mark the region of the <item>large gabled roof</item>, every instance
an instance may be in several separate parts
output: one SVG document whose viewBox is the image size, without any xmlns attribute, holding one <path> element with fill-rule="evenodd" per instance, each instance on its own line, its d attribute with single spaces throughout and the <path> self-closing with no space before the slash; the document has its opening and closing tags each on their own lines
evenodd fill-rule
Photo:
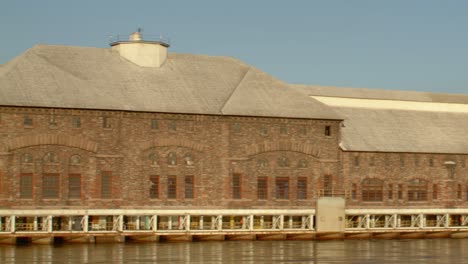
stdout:
<svg viewBox="0 0 468 264">
<path fill-rule="evenodd" d="M 340 119 L 339 115 L 322 103 L 315 100 L 306 100 L 302 94 L 289 88 L 286 84 L 258 70 L 235 59 L 223 57 L 169 53 L 167 60 L 161 68 L 150 68 L 140 67 L 120 57 L 118 53 L 110 49 L 43 45 L 36 45 L 0 68 L 0 105 L 9 106 L 44 107 L 137 111 L 154 112 L 222 115 L 259 116 L 322 119 Z"/>
<path fill-rule="evenodd" d="M 291 88 L 322 102 L 328 105 L 345 118 L 342 130 L 342 139 L 341 146 L 343 150 L 354 151 L 385 152 L 404 152 L 468 154 L 468 95 L 442 94 L 423 92 L 391 91 L 379 90 L 298 85 L 291 85 Z"/>
</svg>

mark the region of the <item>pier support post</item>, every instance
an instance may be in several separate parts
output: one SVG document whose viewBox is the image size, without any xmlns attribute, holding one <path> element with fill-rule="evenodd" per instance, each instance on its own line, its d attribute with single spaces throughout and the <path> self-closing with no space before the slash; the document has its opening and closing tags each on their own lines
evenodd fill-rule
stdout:
<svg viewBox="0 0 468 264">
<path fill-rule="evenodd" d="M 186 215 L 185 218 L 185 229 L 186 231 L 190 231 L 191 219 L 190 215 Z"/>
<path fill-rule="evenodd" d="M 199 228 L 200 230 L 204 229 L 203 224 L 204 226 L 204 221 L 203 216 L 200 216 L 199 221 Z"/>
<path fill-rule="evenodd" d="M 84 215 L 82 219 L 82 225 L 83 231 L 87 233 L 88 231 L 89 233 L 89 217 L 88 215 Z"/>
<path fill-rule="evenodd" d="M 10 231 L 11 233 L 15 233 L 16 231 L 16 217 L 17 216 L 13 215 L 9 217 L 10 221 Z"/>
<path fill-rule="evenodd" d="M 155 232 L 157 231 L 158 227 L 157 222 L 158 224 L 158 217 L 157 215 L 153 215 L 152 227 L 152 231 Z"/>
</svg>

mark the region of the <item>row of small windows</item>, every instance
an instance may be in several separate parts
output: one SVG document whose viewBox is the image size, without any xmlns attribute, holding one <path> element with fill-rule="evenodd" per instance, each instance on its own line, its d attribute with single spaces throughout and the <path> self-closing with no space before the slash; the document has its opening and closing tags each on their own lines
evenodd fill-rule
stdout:
<svg viewBox="0 0 468 264">
<path fill-rule="evenodd" d="M 280 200 L 287 200 L 291 198 L 290 191 L 290 179 L 287 177 L 276 177 L 274 184 L 274 198 Z M 257 200 L 268 200 L 269 196 L 270 190 L 268 186 L 268 177 L 258 177 L 257 182 Z M 238 173 L 234 173 L 232 176 L 232 199 L 242 199 L 242 175 Z M 307 177 L 299 177 L 296 182 L 296 194 L 295 198 L 298 200 L 303 200 L 307 199 Z"/>
<path fill-rule="evenodd" d="M 57 154 L 53 152 L 48 152 L 42 157 L 42 161 L 45 163 L 58 163 L 59 161 Z M 26 153 L 22 155 L 21 159 L 22 163 L 32 163 L 34 162 L 33 155 L 29 153 Z M 70 157 L 69 161 L 71 165 L 77 165 L 81 164 L 81 156 L 76 154 Z"/>
<path fill-rule="evenodd" d="M 278 167 L 290 167 L 291 165 L 290 159 L 286 157 L 279 157 L 276 163 Z M 296 167 L 299 168 L 307 168 L 308 166 L 308 161 L 305 159 L 299 159 L 295 164 Z M 269 166 L 269 161 L 265 159 L 261 159 L 257 160 L 257 166 L 260 168 L 265 168 Z"/>
<path fill-rule="evenodd" d="M 385 187 L 384 181 L 379 179 L 366 179 L 361 182 L 360 191 L 362 201 L 375 202 L 379 202 L 383 201 L 385 192 L 388 200 L 395 200 L 393 199 L 403 200 L 405 191 L 406 189 L 406 197 L 408 201 L 426 201 L 430 198 L 436 200 L 440 198 L 439 188 L 438 184 L 432 184 L 432 187 L 426 180 L 420 179 L 413 179 L 407 182 L 405 185 L 401 184 L 387 184 Z M 460 184 L 457 185 L 457 199 L 468 199 L 468 185 L 465 189 L 465 198 L 463 191 L 463 186 Z M 357 199 L 358 188 L 357 184 L 352 184 L 351 199 Z"/>
<path fill-rule="evenodd" d="M 166 164 L 171 166 L 178 165 L 178 155 L 174 152 L 169 152 L 166 157 Z M 156 166 L 161 165 L 160 163 L 160 159 L 158 154 L 153 152 L 148 155 L 148 159 L 149 159 L 151 165 Z M 192 153 L 185 153 L 183 157 L 182 158 L 184 164 L 188 166 L 192 166 L 195 164 Z"/>
<path fill-rule="evenodd" d="M 54 173 L 42 174 L 42 198 L 47 199 L 60 199 L 61 187 L 62 187 L 60 175 Z M 30 173 L 20 174 L 19 185 L 19 195 L 21 199 L 33 199 L 33 174 Z M 68 199 L 80 199 L 82 194 L 81 187 L 81 174 L 71 174 L 67 176 L 68 184 Z"/>
<path fill-rule="evenodd" d="M 405 155 L 404 154 L 400 154 L 398 159 L 400 167 L 404 167 L 408 165 L 408 162 L 407 162 L 409 158 Z M 360 167 L 362 164 L 361 158 L 359 155 L 355 155 L 354 157 L 353 155 L 353 165 L 356 167 Z M 416 155 L 412 158 L 415 167 L 417 167 L 421 166 L 422 162 L 420 157 Z M 434 167 L 436 163 L 433 157 L 431 157 L 427 159 L 426 164 L 431 167 Z M 374 156 L 370 156 L 368 160 L 368 164 L 372 167 L 376 165 L 376 160 Z M 390 158 L 387 154 L 384 159 L 385 166 L 390 166 L 391 162 Z M 466 167 L 466 162 L 464 157 L 462 157 L 460 161 L 462 167 Z"/>
<path fill-rule="evenodd" d="M 182 198 L 182 194 L 183 194 L 183 198 L 187 199 L 191 199 L 195 198 L 194 189 L 195 185 L 194 180 L 194 175 L 186 175 L 183 179 L 183 193 L 178 188 L 180 186 L 178 182 L 178 177 L 174 175 L 168 175 L 166 178 L 166 199 L 175 199 Z M 152 199 L 161 199 L 161 193 L 160 188 L 162 187 L 160 184 L 160 175 L 151 175 L 149 179 L 150 179 L 149 197 Z"/>
<path fill-rule="evenodd" d="M 102 128 L 112 128 L 112 121 L 110 117 L 106 116 L 100 117 Z M 81 128 L 82 126 L 81 118 L 78 116 L 71 116 L 71 124 L 73 128 Z M 28 115 L 24 115 L 23 120 L 23 125 L 26 127 L 33 127 L 33 118 Z M 160 120 L 156 119 L 150 119 L 149 125 L 152 130 L 156 130 L 160 129 Z M 169 120 L 167 124 L 168 131 L 177 131 L 177 124 L 175 120 Z M 56 114 L 51 114 L 49 121 L 49 127 L 57 127 Z M 266 125 L 262 125 L 259 129 L 259 133 L 264 136 L 267 136 L 269 133 L 269 129 Z M 281 125 L 279 128 L 279 133 L 282 135 L 286 135 L 290 132 L 286 125 Z M 241 123 L 234 123 L 232 126 L 232 131 L 235 133 L 240 133 L 241 129 Z M 331 126 L 327 125 L 324 128 L 324 136 L 331 136 Z M 307 135 L 307 127 L 301 127 L 297 129 L 299 134 L 305 136 Z M 193 130 L 193 124 L 189 125 L 189 130 Z"/>
<path fill-rule="evenodd" d="M 269 133 L 269 128 L 265 125 L 261 125 L 259 129 L 259 133 L 263 136 L 267 136 Z M 281 125 L 279 128 L 279 134 L 282 135 L 288 135 L 289 133 L 289 128 L 285 125 Z M 232 131 L 235 133 L 240 133 L 241 131 L 241 124 L 239 123 L 235 123 L 230 127 L 232 127 Z M 299 135 L 306 136 L 307 134 L 307 128 L 303 126 L 298 128 L 298 131 Z M 327 136 L 331 136 L 331 126 L 328 125 L 324 127 L 324 135 Z"/>
</svg>

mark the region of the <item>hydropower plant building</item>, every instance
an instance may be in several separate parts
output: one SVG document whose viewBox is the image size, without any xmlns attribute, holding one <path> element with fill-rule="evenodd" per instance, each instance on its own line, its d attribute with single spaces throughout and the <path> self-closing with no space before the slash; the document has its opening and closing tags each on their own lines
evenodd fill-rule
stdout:
<svg viewBox="0 0 468 264">
<path fill-rule="evenodd" d="M 408 233 L 419 235 L 463 233 L 468 226 L 468 95 L 461 95 L 330 87 L 288 84 L 234 58 L 172 53 L 168 53 L 169 44 L 162 40 L 144 40 L 137 31 L 127 40 L 116 40 L 107 48 L 36 45 L 0 67 L 0 241 L 26 237 L 35 241 L 113 239 L 211 239 L 314 238 L 333 232 L 346 236 L 371 236 Z M 317 217 L 319 201 L 323 201 L 323 217 Z"/>
</svg>

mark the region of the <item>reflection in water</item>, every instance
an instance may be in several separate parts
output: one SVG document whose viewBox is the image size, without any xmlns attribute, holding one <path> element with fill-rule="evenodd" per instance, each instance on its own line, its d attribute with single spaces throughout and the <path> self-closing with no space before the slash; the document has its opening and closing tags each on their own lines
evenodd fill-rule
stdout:
<svg viewBox="0 0 468 264">
<path fill-rule="evenodd" d="M 50 246 L 46 245 L 12 246 L 4 245 L 0 246 L 0 263 L 123 263 L 256 263 L 281 263 L 285 262 L 304 263 L 442 263 L 464 263 L 468 255 L 468 239 L 430 239 L 425 240 L 391 240 L 329 241 L 242 241 L 175 243 L 113 244 L 70 244 Z"/>
</svg>

